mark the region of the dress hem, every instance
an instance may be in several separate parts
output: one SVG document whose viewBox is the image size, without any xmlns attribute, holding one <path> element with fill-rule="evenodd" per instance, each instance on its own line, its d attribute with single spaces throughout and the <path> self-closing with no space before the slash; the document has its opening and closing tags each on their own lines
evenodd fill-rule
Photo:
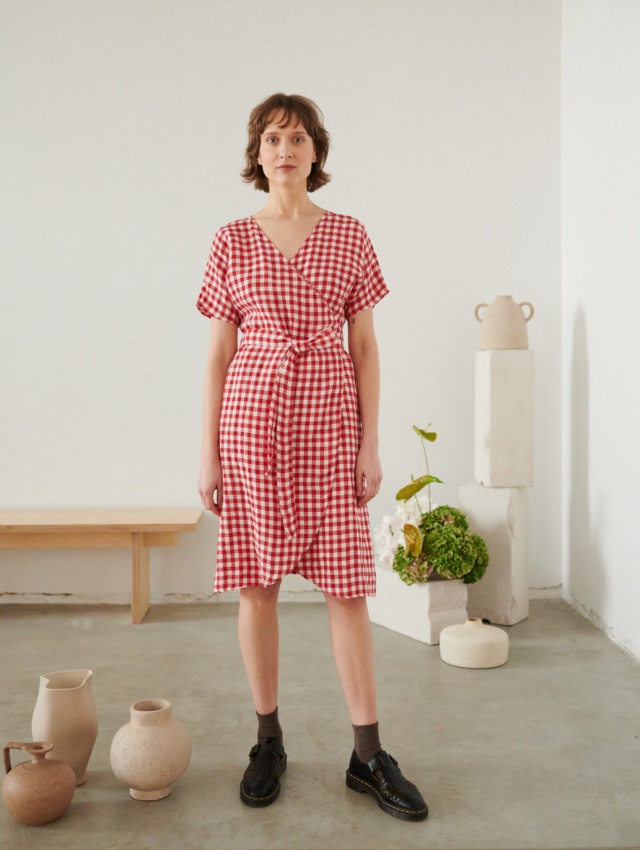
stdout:
<svg viewBox="0 0 640 850">
<path fill-rule="evenodd" d="M 377 587 L 374 586 L 373 591 L 368 590 L 363 593 L 340 593 L 324 588 L 310 578 L 305 575 L 301 576 L 311 583 L 318 590 L 324 593 L 328 593 L 332 596 L 339 598 L 374 598 L 377 594 Z M 283 580 L 286 576 L 267 583 L 244 584 L 240 583 L 236 585 L 228 586 L 221 588 L 213 586 L 213 592 L 217 594 L 225 593 L 255 587 L 262 587 L 266 589 Z M 285 575 L 303 575 L 299 573 L 289 573 Z"/>
</svg>

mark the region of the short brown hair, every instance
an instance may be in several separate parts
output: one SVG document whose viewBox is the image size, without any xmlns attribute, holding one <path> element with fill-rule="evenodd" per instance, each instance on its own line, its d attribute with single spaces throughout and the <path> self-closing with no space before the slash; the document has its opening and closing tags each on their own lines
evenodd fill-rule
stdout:
<svg viewBox="0 0 640 850">
<path fill-rule="evenodd" d="M 248 183 L 253 182 L 257 190 L 269 192 L 269 183 L 258 161 L 261 137 L 270 117 L 277 113 L 283 113 L 283 120 L 280 125 L 287 128 L 295 118 L 301 123 L 312 140 L 317 159 L 312 165 L 312 169 L 307 180 L 307 190 L 312 192 L 329 182 L 331 178 L 323 169 L 329 151 L 330 137 L 323 124 L 323 116 L 317 105 L 309 99 L 298 95 L 287 95 L 278 93 L 269 97 L 254 108 L 251 113 L 248 126 L 248 143 L 245 153 L 245 163 L 241 176 Z"/>
</svg>

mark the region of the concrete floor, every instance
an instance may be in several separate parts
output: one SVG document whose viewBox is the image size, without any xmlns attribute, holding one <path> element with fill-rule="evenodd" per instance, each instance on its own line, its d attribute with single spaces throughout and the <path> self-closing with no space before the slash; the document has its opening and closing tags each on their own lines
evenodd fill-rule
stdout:
<svg viewBox="0 0 640 850">
<path fill-rule="evenodd" d="M 508 630 L 511 648 L 507 666 L 478 672 L 450 667 L 440 661 L 439 650 L 374 626 L 382 743 L 398 759 L 406 775 L 419 785 L 431 807 L 429 820 L 414 825 L 384 815 L 370 798 L 348 790 L 343 780 L 352 745 L 349 719 L 330 654 L 325 605 L 286 602 L 280 606 L 282 656 L 280 710 L 290 762 L 279 801 L 265 810 L 250 810 L 239 801 L 238 786 L 256 731 L 236 638 L 236 604 L 154 606 L 143 624 L 132 627 L 125 607 L 0 606 L 0 643 L 3 648 L 0 705 L 0 741 L 30 740 L 30 721 L 41 672 L 91 667 L 101 730 L 89 765 L 89 779 L 61 820 L 41 828 L 18 826 L 0 806 L 0 847 L 7 850 L 45 847 L 49 850 L 125 848 L 129 850 L 269 850 L 386 849 L 621 848 L 640 847 L 640 666 L 561 600 L 533 600 L 529 619 Z M 112 736 L 127 719 L 130 703 L 152 696 L 170 699 L 176 716 L 187 725 L 193 745 L 192 764 L 166 800 L 150 803 L 133 801 L 110 772 L 109 751 Z"/>
</svg>

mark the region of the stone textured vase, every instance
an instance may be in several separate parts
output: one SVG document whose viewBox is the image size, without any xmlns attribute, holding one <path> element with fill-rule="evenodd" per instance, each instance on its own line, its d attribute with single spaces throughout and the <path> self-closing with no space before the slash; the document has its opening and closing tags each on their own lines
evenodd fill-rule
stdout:
<svg viewBox="0 0 640 850">
<path fill-rule="evenodd" d="M 528 349 L 528 342 L 527 323 L 534 314 L 534 306 L 529 302 L 516 303 L 510 295 L 502 295 L 495 298 L 491 305 L 484 303 L 478 304 L 475 309 L 475 316 L 481 327 L 479 350 L 495 349 Z M 525 315 L 524 307 L 529 308 L 529 314 Z"/>
<path fill-rule="evenodd" d="M 31 743 L 9 742 L 3 750 L 5 775 L 2 785 L 2 794 L 4 803 L 11 817 L 19 823 L 28 826 L 37 826 L 49 823 L 59 818 L 65 811 L 73 799 L 76 786 L 76 776 L 71 767 L 63 761 L 44 758 L 54 747 L 50 742 L 39 742 Z M 22 750 L 33 756 L 32 760 L 12 767 L 10 757 L 10 749 Z"/>
<path fill-rule="evenodd" d="M 503 630 L 483 623 L 481 619 L 469 618 L 465 623 L 449 626 L 442 630 L 440 637 L 440 654 L 443 661 L 453 666 L 478 669 L 494 668 L 505 664 L 508 658 L 509 645 L 508 636 Z"/>
<path fill-rule="evenodd" d="M 41 676 L 38 696 L 32 717 L 32 733 L 34 740 L 49 741 L 55 746 L 56 757 L 70 765 L 76 774 L 76 784 L 81 786 L 87 779 L 86 770 L 98 732 L 98 719 L 92 691 L 93 671 L 84 669 L 48 673 Z"/>
<path fill-rule="evenodd" d="M 172 717 L 172 703 L 162 699 L 151 699 L 134 703 L 130 709 L 131 720 L 120 728 L 113 739 L 111 749 L 111 767 L 118 780 L 129 787 L 131 797 L 138 800 L 158 800 L 170 795 L 173 785 L 187 769 L 191 754 L 191 745 L 183 723 Z"/>
</svg>

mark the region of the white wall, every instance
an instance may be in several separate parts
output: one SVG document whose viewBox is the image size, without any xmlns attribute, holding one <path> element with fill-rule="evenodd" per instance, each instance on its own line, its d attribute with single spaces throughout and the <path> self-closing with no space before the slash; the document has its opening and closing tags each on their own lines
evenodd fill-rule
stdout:
<svg viewBox="0 0 640 850">
<path fill-rule="evenodd" d="M 560 4 L 556 0 L 324 0 L 321 5 L 245 0 L 112 0 L 105 2 L 23 0 L 1 7 L 2 145 L 10 163 L 2 195 L 7 220 L 2 272 L 0 502 L 3 507 L 129 506 L 196 505 L 202 372 L 209 328 L 193 307 L 212 235 L 218 225 L 256 210 L 265 199 L 239 180 L 246 123 L 251 106 L 275 90 L 304 93 L 320 103 L 334 142 L 328 165 L 335 180 L 315 198 L 322 205 L 360 217 L 368 226 L 393 294 L 375 312 L 383 360 L 381 450 L 386 476 L 383 489 L 371 510 L 373 524 L 394 508 L 394 493 L 424 462 L 410 425 L 431 423 L 441 436 L 431 452 L 432 471 L 448 482 L 438 501 L 457 500 L 457 488 L 473 476 L 473 371 L 479 329 L 472 315 L 476 304 L 505 293 L 536 303 L 529 340 L 537 355 L 537 458 L 531 522 L 533 587 L 560 585 Z M 0 552 L 4 594 L 68 593 L 110 600 L 127 598 L 129 577 L 127 553 L 102 551 Z M 209 595 L 216 523 L 210 516 L 197 535 L 186 535 L 178 549 L 153 553 L 153 594 Z"/>
<path fill-rule="evenodd" d="M 638 510 L 637 476 L 640 469 L 640 396 L 638 392 L 640 285 L 640 103 L 637 92 L 640 75 L 640 4 L 635 0 L 565 0 L 563 7 L 563 316 L 564 482 L 563 503 L 566 516 L 563 567 L 563 581 L 568 598 L 623 645 L 640 657 L 640 620 L 637 613 L 640 596 L 640 559 L 637 546 Z"/>
</svg>

